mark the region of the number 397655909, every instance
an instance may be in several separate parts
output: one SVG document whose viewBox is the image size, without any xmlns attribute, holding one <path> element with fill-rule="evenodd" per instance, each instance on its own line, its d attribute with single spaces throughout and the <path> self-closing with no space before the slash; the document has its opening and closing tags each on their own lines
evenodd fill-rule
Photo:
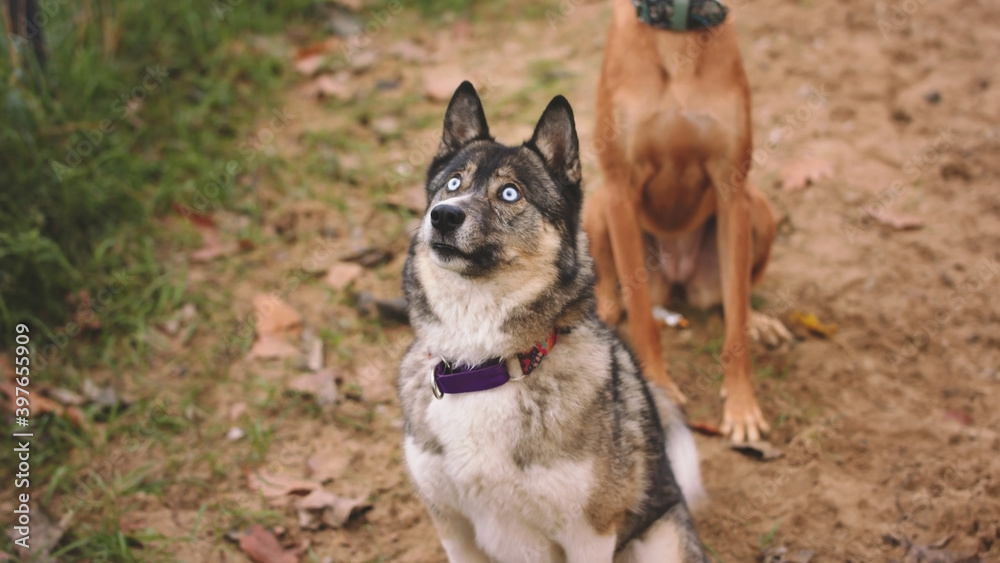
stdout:
<svg viewBox="0 0 1000 563">
<path fill-rule="evenodd" d="M 15 350 L 16 376 L 15 399 L 16 409 L 15 416 L 21 417 L 25 417 L 29 416 L 29 402 L 27 396 L 29 393 L 25 387 L 29 386 L 30 364 L 29 350 L 27 346 L 31 340 L 28 335 L 29 329 L 25 324 L 18 324 L 15 328 L 17 334 L 15 341 L 17 345 Z"/>
</svg>

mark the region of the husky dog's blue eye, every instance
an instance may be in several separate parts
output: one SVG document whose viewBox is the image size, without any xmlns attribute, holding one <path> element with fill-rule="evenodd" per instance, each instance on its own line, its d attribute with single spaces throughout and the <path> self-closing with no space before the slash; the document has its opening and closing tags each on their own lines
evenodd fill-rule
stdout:
<svg viewBox="0 0 1000 563">
<path fill-rule="evenodd" d="M 520 194 L 516 187 L 512 184 L 508 184 L 503 187 L 500 195 L 503 200 L 509 202 L 514 202 L 520 199 Z"/>
<path fill-rule="evenodd" d="M 461 185 L 461 176 L 455 176 L 448 181 L 445 188 L 449 191 L 456 191 Z"/>
</svg>

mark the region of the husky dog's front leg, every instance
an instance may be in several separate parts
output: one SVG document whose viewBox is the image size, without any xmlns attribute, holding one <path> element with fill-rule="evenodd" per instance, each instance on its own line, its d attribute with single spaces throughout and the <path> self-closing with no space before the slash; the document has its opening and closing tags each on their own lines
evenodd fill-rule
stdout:
<svg viewBox="0 0 1000 563">
<path fill-rule="evenodd" d="M 613 561 L 617 539 L 614 533 L 603 535 L 598 534 L 586 519 L 581 519 L 568 526 L 558 538 L 558 542 L 562 547 L 565 554 L 567 563 L 609 563 Z"/>
<path fill-rule="evenodd" d="M 451 563 L 491 563 L 491 559 L 480 549 L 476 542 L 474 529 L 470 521 L 460 514 L 455 512 L 436 510 L 431 509 L 430 513 L 443 546 Z"/>
</svg>

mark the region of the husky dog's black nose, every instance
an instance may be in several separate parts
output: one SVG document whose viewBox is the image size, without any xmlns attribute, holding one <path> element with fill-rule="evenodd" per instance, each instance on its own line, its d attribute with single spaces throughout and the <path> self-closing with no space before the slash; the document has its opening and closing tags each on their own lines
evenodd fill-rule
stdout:
<svg viewBox="0 0 1000 563">
<path fill-rule="evenodd" d="M 453 231 L 462 224 L 466 216 L 464 211 L 459 207 L 452 205 L 442 204 L 433 208 L 430 215 L 433 228 L 444 234 Z"/>
</svg>

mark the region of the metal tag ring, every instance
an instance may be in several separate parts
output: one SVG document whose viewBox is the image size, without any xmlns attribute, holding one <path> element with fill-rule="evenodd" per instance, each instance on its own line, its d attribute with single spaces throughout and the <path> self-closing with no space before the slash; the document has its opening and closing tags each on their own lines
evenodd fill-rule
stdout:
<svg viewBox="0 0 1000 563">
<path fill-rule="evenodd" d="M 515 357 L 516 358 L 506 359 L 502 360 L 507 364 L 508 373 L 511 381 L 520 381 L 524 379 L 525 375 L 521 367 L 519 360 Z M 514 370 L 511 370 L 511 366 L 508 362 L 513 360 Z M 516 369 L 516 375 L 514 374 Z"/>
<path fill-rule="evenodd" d="M 437 399 L 442 399 L 444 395 L 443 391 L 441 390 L 436 378 L 436 372 L 437 364 L 431 366 L 429 371 L 430 383 L 433 396 Z M 447 367 L 447 362 L 442 359 Z"/>
</svg>

